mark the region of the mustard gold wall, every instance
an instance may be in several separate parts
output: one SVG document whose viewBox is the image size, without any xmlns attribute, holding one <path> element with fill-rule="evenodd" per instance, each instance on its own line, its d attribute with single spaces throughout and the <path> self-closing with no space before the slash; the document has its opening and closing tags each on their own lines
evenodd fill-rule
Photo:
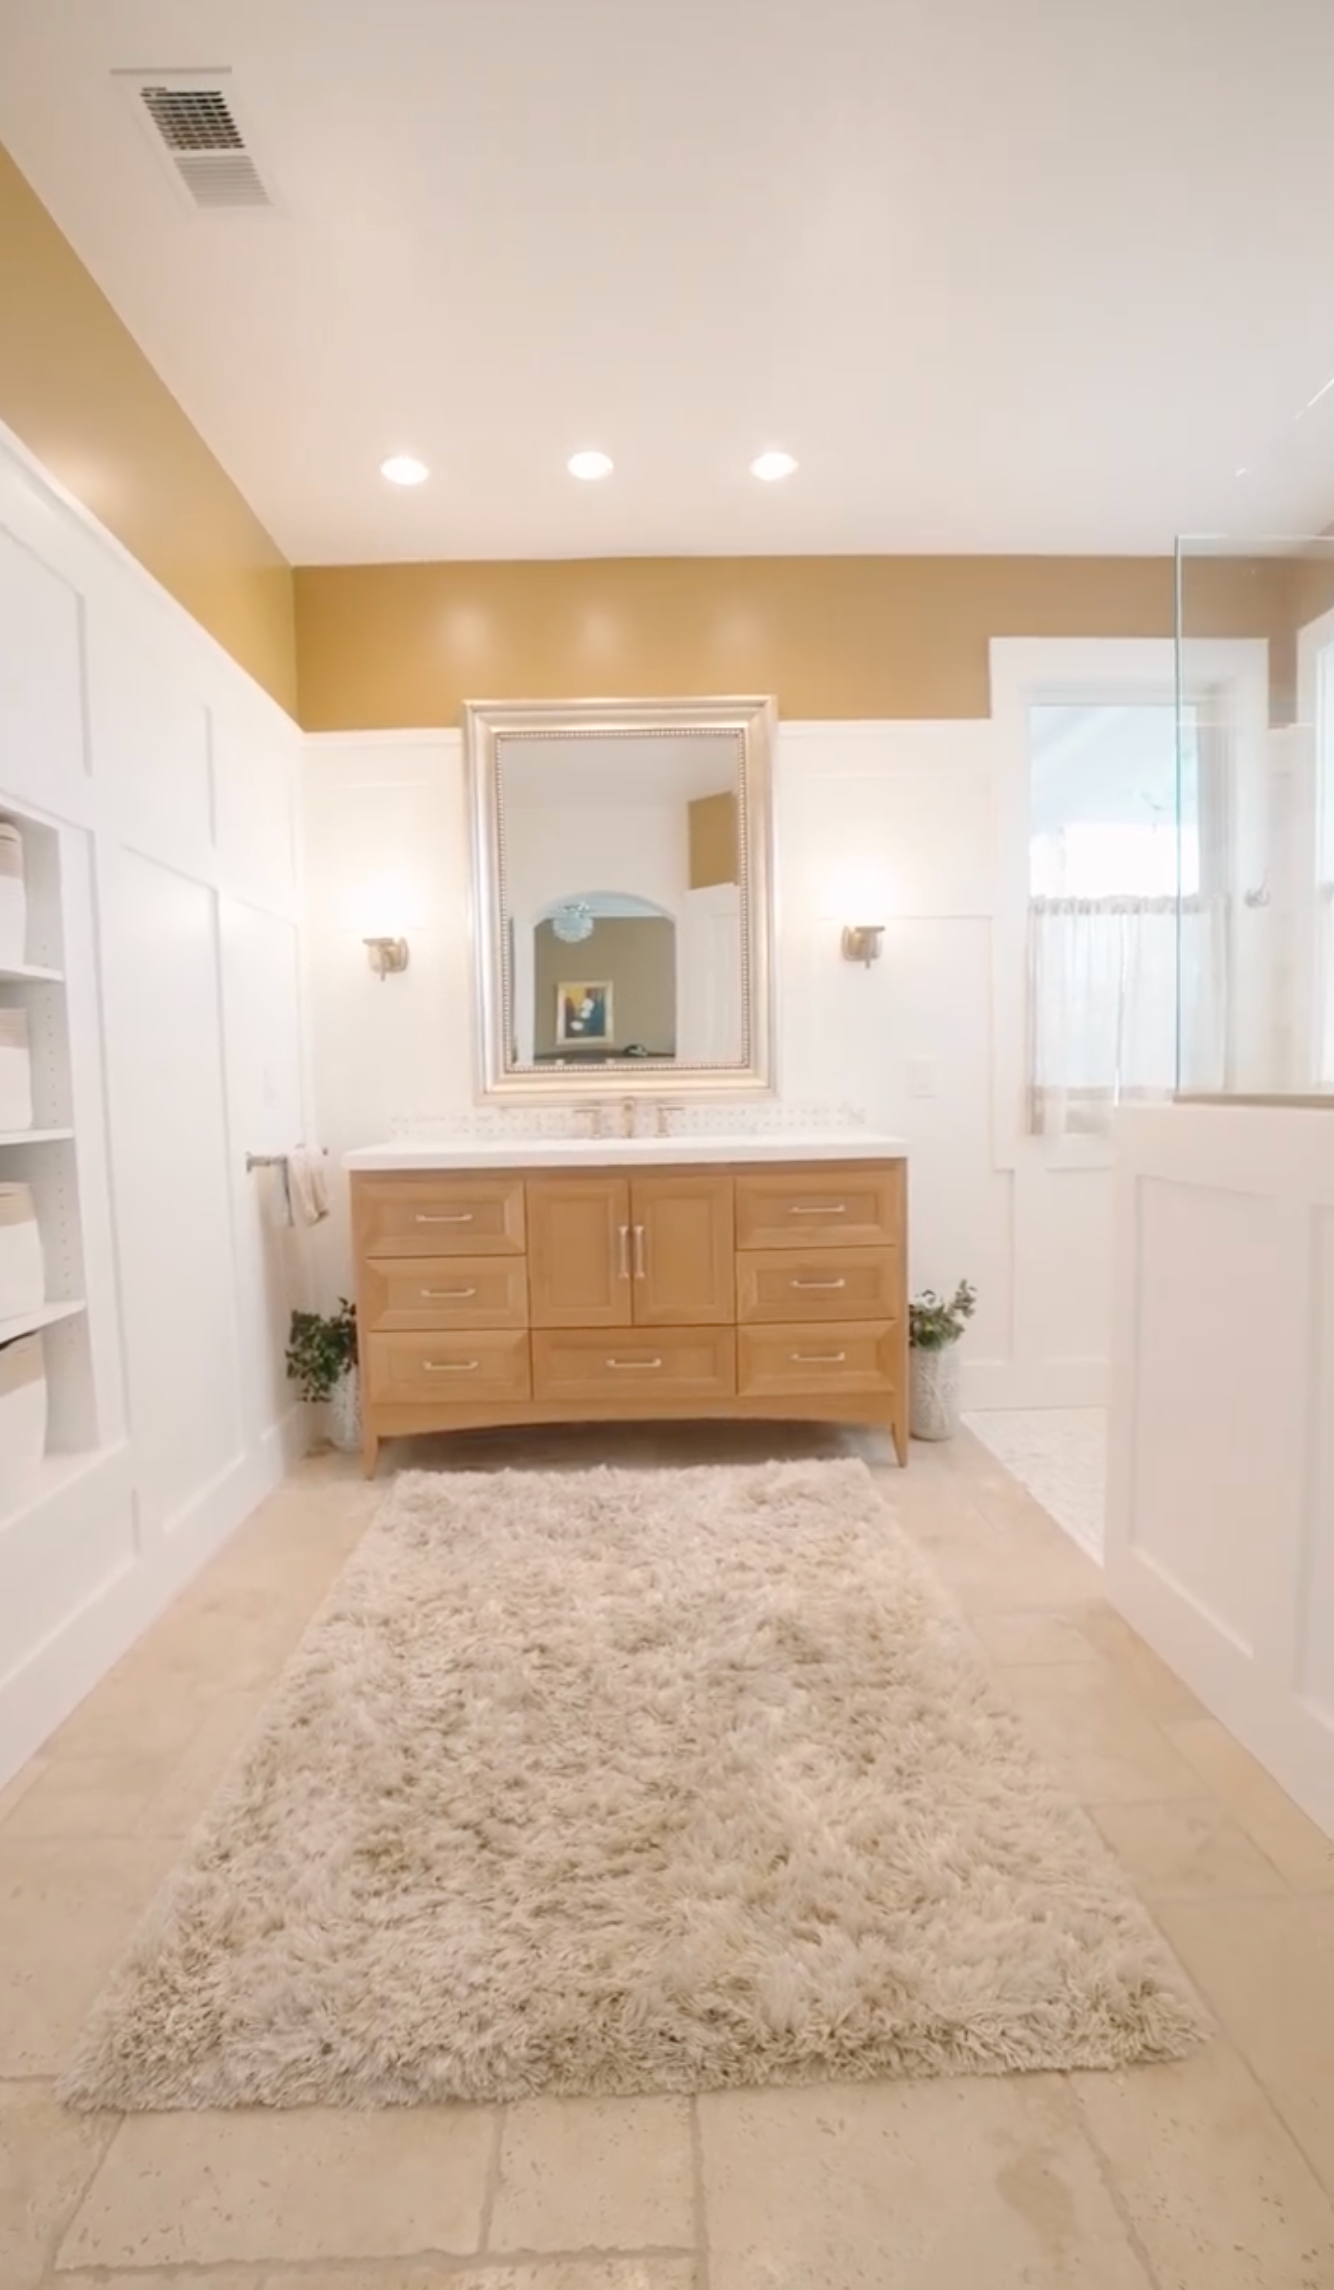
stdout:
<svg viewBox="0 0 1334 2290">
<path fill-rule="evenodd" d="M 292 570 L 133 339 L 7 153 L 0 147 L 0 416 L 42 463 L 282 705 L 295 714 L 297 690 Z"/>
<path fill-rule="evenodd" d="M 786 718 L 960 718 L 989 713 L 988 642 L 994 636 L 1170 637 L 1174 630 L 1174 571 L 1170 558 L 854 557 L 443 562 L 297 569 L 296 616 L 301 718 L 312 731 L 453 724 L 467 699 L 671 696 L 707 692 L 773 692 Z M 1272 566 L 1222 560 L 1195 570 L 1189 594 L 1194 635 L 1279 637 L 1286 607 Z"/>
<path fill-rule="evenodd" d="M 993 636 L 1169 636 L 1173 629 L 1173 567 L 1169 558 L 927 557 L 702 558 L 400 564 L 292 569 L 130 335 L 8 155 L 0 148 L 0 418 L 260 683 L 314 731 L 455 723 L 465 699 L 772 691 L 788 718 L 978 717 L 989 712 L 988 643 Z M 1326 591 L 1319 571 L 1304 572 L 1302 593 L 1279 561 L 1221 561 L 1191 566 L 1187 594 L 1190 634 L 1270 638 L 1272 713 L 1282 721 L 1291 706 L 1294 616 L 1308 617 Z"/>
</svg>

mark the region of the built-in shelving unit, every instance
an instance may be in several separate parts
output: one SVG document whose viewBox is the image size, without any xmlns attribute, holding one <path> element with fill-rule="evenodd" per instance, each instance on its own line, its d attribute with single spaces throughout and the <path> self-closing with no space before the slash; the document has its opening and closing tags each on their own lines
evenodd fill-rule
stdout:
<svg viewBox="0 0 1334 2290">
<path fill-rule="evenodd" d="M 21 964 L 0 964 L 0 983 L 21 983 L 64 984 L 64 975 L 61 970 L 45 966 L 25 963 Z"/>
<path fill-rule="evenodd" d="M 0 1318 L 0 1346 L 26 1335 L 56 1325 L 65 1320 L 76 1317 L 87 1309 L 82 1299 L 47 1304 L 11 1318 Z"/>
<path fill-rule="evenodd" d="M 0 1346 L 41 1331 L 48 1392 L 47 1455 L 37 1474 L 18 1491 L 19 1516 L 86 1467 L 98 1448 L 97 1413 L 85 1291 L 83 1239 L 66 976 L 61 831 L 52 823 L 1 797 L 0 816 L 13 821 L 22 832 L 27 896 L 27 934 L 22 961 L 0 965 L 0 1006 L 19 1004 L 27 1010 L 32 1069 L 34 1124 L 29 1130 L 0 1132 L 0 1178 L 30 1185 L 42 1244 L 46 1289 L 43 1305 L 0 1321 Z"/>
</svg>

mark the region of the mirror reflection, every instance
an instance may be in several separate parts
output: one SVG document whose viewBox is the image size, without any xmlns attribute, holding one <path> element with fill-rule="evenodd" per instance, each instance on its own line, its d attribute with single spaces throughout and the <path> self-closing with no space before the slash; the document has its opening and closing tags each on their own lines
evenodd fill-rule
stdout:
<svg viewBox="0 0 1334 2290">
<path fill-rule="evenodd" d="M 625 1066 L 627 1060 L 700 1067 L 741 1065 L 747 1057 L 743 1000 L 742 736 L 737 731 L 550 735 L 505 731 L 496 737 L 496 776 L 506 970 L 506 1045 L 509 1071 Z"/>
</svg>

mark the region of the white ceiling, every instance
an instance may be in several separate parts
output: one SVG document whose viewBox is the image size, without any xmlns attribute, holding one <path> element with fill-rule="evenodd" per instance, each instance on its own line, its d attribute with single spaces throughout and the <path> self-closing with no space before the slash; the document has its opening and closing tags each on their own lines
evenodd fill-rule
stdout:
<svg viewBox="0 0 1334 2290">
<path fill-rule="evenodd" d="M 1334 101 L 1334 7 L 1326 0 L 609 0 L 85 0 L 0 0 L 0 136 L 278 543 L 297 562 L 444 557 L 837 551 L 1130 551 L 1166 549 L 1178 530 L 1321 527 L 1334 512 L 1334 395 L 1293 421 L 1334 372 L 1334 269 L 1329 260 Z M 192 213 L 140 131 L 112 68 L 222 66 L 284 205 L 275 216 Z M 394 449 L 420 454 L 434 477 L 413 493 L 387 487 L 377 466 Z M 769 444 L 788 446 L 802 466 L 785 486 L 757 485 L 746 464 Z M 593 443 L 615 457 L 612 481 L 579 486 L 564 473 L 569 452 Z"/>
</svg>

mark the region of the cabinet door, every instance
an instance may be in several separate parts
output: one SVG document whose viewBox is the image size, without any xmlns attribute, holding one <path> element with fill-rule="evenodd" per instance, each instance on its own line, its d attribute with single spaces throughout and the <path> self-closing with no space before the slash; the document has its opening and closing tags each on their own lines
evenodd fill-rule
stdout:
<svg viewBox="0 0 1334 2290">
<path fill-rule="evenodd" d="M 690 1326 L 731 1324 L 735 1319 L 733 1180 L 713 1172 L 663 1172 L 634 1180 L 630 1198 L 633 1318 L 637 1325 Z"/>
<path fill-rule="evenodd" d="M 605 1175 L 561 1176 L 528 1179 L 530 1318 L 534 1327 L 624 1327 L 631 1319 L 631 1250 L 629 1185 L 622 1179 Z"/>
</svg>

